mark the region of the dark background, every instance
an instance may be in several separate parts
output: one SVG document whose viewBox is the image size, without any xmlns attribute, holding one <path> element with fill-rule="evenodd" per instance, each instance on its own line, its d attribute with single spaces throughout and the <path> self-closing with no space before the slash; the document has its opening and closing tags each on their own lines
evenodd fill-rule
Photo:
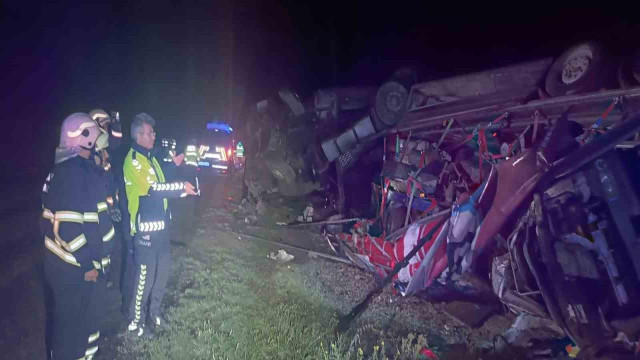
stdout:
<svg viewBox="0 0 640 360">
<path fill-rule="evenodd" d="M 40 183 L 52 165 L 54 148 L 58 142 L 59 126 L 66 115 L 79 111 L 87 112 L 96 107 L 120 111 L 128 133 L 128 123 L 137 112 L 148 112 L 158 120 L 158 137 L 170 136 L 182 139 L 190 131 L 203 129 L 206 121 L 216 120 L 242 124 L 242 109 L 287 85 L 304 97 L 321 87 L 382 83 L 397 67 L 410 66 L 417 68 L 421 81 L 548 56 L 557 56 L 567 47 L 582 40 L 603 39 L 615 54 L 636 47 L 639 33 L 634 11 L 619 4 L 601 4 L 591 9 L 582 6 L 560 9 L 555 5 L 532 2 L 519 3 L 513 7 L 470 7 L 462 2 L 450 2 L 450 8 L 437 7 L 430 2 L 385 2 L 343 1 L 285 2 L 199 1 L 184 2 L 136 1 L 124 3 L 79 2 L 38 4 L 30 1 L 2 1 L 0 11 L 0 58 L 2 69 L 0 108 L 2 112 L 2 184 L 14 184 L 28 182 Z"/>
</svg>

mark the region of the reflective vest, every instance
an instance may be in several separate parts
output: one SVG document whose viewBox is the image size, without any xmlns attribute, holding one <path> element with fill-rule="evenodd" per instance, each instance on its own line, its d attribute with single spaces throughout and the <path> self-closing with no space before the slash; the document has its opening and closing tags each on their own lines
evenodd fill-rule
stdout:
<svg viewBox="0 0 640 360">
<path fill-rule="evenodd" d="M 130 216 L 131 235 L 140 232 L 162 231 L 167 227 L 168 223 L 167 213 L 168 203 L 167 199 L 186 196 L 183 182 L 166 183 L 163 171 L 156 159 L 152 156 L 148 150 L 141 148 L 138 144 L 133 144 L 124 161 L 123 172 Z"/>
<path fill-rule="evenodd" d="M 188 145 L 185 150 L 185 156 L 184 160 L 186 165 L 191 166 L 197 167 L 198 165 L 199 158 L 197 150 L 195 145 Z"/>
</svg>

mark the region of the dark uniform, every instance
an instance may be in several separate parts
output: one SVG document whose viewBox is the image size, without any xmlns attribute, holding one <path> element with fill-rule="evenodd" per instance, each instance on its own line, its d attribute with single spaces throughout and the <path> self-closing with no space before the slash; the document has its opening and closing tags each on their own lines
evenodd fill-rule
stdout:
<svg viewBox="0 0 640 360">
<path fill-rule="evenodd" d="M 138 331 L 138 336 L 143 335 L 147 313 L 157 326 L 160 319 L 160 306 L 165 293 L 171 259 L 169 235 L 170 214 L 167 199 L 186 196 L 184 183 L 166 183 L 163 171 L 159 164 L 149 151 L 134 143 L 125 159 L 123 169 L 130 218 L 131 234 L 133 238 L 134 267 L 133 296 L 129 309 L 130 322 L 129 331 Z"/>
<path fill-rule="evenodd" d="M 100 326 L 102 326 L 109 315 L 107 312 L 108 308 L 102 300 L 106 298 L 107 294 L 107 281 L 112 274 L 111 258 L 115 247 L 116 237 L 116 227 L 112 221 L 112 217 L 109 210 L 113 206 L 114 186 L 113 174 L 109 171 L 105 171 L 102 167 L 94 166 L 93 169 L 96 188 L 96 192 L 101 200 L 97 205 L 98 211 L 98 221 L 99 233 L 102 239 L 102 246 L 100 264 L 100 274 L 96 283 L 95 297 L 99 300 L 95 303 L 102 301 L 102 305 L 95 308 L 91 313 L 97 321 L 94 322 L 91 332 L 99 334 Z"/>
<path fill-rule="evenodd" d="M 126 231 L 123 231 L 122 220 L 123 216 L 120 201 L 124 196 L 124 184 L 122 178 L 122 171 L 123 157 L 118 153 L 122 152 L 121 146 L 123 142 L 120 122 L 115 122 L 110 124 L 109 135 L 109 145 L 107 149 L 103 150 L 108 153 L 108 162 L 103 164 L 104 170 L 100 173 L 106 193 L 107 214 L 115 224 L 115 239 L 110 247 L 107 256 L 103 258 L 103 262 L 107 267 L 105 271 L 107 279 L 110 283 L 113 283 L 116 275 L 111 269 L 114 260 L 120 260 L 120 288 L 122 295 L 123 304 L 126 302 L 125 289 L 122 279 L 122 275 L 126 269 L 126 251 L 124 251 L 132 241 L 129 240 L 129 232 L 128 221 L 124 221 Z M 120 242 L 120 246 L 123 251 L 119 254 L 114 253 L 116 240 Z"/>
<path fill-rule="evenodd" d="M 44 265 L 46 278 L 51 286 L 53 294 L 53 336 L 51 340 L 52 360 L 92 359 L 98 348 L 97 343 L 99 336 L 99 320 L 95 315 L 101 305 L 97 296 L 100 283 L 88 282 L 84 280 L 85 273 L 95 269 L 102 270 L 101 261 L 108 250 L 106 246 L 113 234 L 110 220 L 100 218 L 103 211 L 106 193 L 97 186 L 100 180 L 96 172 L 96 165 L 92 161 L 76 156 L 57 164 L 47 178 L 43 191 L 43 212 L 41 224 L 46 250 Z"/>
</svg>

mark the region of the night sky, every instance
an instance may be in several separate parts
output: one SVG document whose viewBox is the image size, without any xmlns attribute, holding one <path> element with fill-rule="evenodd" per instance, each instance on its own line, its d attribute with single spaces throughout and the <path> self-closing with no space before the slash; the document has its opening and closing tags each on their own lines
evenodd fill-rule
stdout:
<svg viewBox="0 0 640 360">
<path fill-rule="evenodd" d="M 137 112 L 147 112 L 158 120 L 158 136 L 173 135 L 180 139 L 191 131 L 201 129 L 206 121 L 217 120 L 241 123 L 242 110 L 286 85 L 305 97 L 322 87 L 354 85 L 379 85 L 396 69 L 406 66 L 417 68 L 421 81 L 548 56 L 557 56 L 567 47 L 582 40 L 599 39 L 607 41 L 615 54 L 636 45 L 640 30 L 632 23 L 634 12 L 613 4 L 607 9 L 557 9 L 537 3 L 518 3 L 518 8 L 471 8 L 452 1 L 449 9 L 436 7 L 425 1 L 419 6 L 399 1 L 373 6 L 374 2 L 327 1 L 303 2 L 230 2 L 206 1 L 180 2 L 142 1 L 115 3 L 76 2 L 34 5 L 35 1 L 0 1 L 0 59 L 3 71 L 3 83 L 0 103 L 5 136 L 3 140 L 3 182 L 36 181 L 47 173 L 53 161 L 53 150 L 58 141 L 59 126 L 66 115 L 79 111 L 87 112 L 96 107 L 120 111 L 126 125 Z"/>
</svg>

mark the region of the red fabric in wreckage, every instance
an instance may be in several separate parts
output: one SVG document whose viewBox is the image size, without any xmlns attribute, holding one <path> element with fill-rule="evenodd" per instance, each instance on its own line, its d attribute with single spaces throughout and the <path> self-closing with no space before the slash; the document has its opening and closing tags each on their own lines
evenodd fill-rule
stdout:
<svg viewBox="0 0 640 360">
<path fill-rule="evenodd" d="M 419 236 L 415 239 L 407 237 L 407 232 L 394 243 L 385 240 L 381 237 L 374 237 L 367 235 L 361 235 L 357 234 L 362 225 L 357 223 L 354 227 L 356 234 L 343 234 L 343 241 L 354 247 L 359 254 L 366 255 L 371 263 L 391 268 L 404 259 L 406 254 L 410 252 L 420 239 L 427 235 L 428 232 L 437 225 L 438 221 L 434 221 L 426 224 L 419 225 Z M 420 264 L 432 246 L 434 241 L 442 230 L 443 225 L 438 228 L 434 233 L 431 239 L 418 251 L 413 260 L 407 267 L 410 275 L 413 276 L 420 266 Z M 444 242 L 437 251 L 434 258 L 434 267 L 430 277 L 427 281 L 427 286 L 438 276 L 440 275 L 447 265 L 446 248 L 446 242 Z"/>
</svg>

